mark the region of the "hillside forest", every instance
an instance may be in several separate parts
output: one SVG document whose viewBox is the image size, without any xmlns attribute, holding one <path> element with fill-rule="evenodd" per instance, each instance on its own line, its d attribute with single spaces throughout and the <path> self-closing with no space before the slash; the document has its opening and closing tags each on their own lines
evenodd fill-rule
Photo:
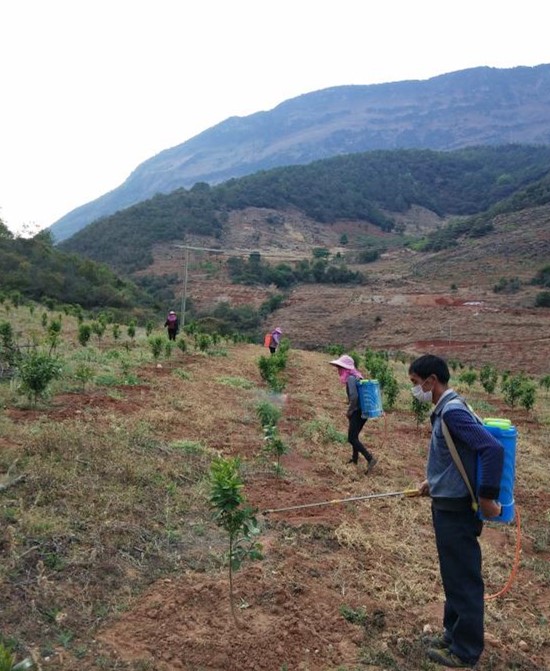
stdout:
<svg viewBox="0 0 550 671">
<path fill-rule="evenodd" d="M 336 221 L 349 219 L 372 224 L 383 231 L 402 232 L 391 213 L 405 212 L 413 205 L 421 206 L 441 217 L 474 218 L 425 243 L 441 249 L 445 237 L 450 245 L 460 235 L 482 235 L 490 229 L 490 219 L 481 215 L 500 204 L 500 210 L 545 204 L 550 198 L 548 176 L 550 161 L 550 147 L 512 145 L 497 147 L 481 147 L 448 152 L 420 150 L 379 151 L 335 157 L 307 165 L 279 168 L 228 181 L 213 187 L 200 182 L 189 190 L 179 189 L 167 195 L 160 195 L 95 222 L 60 245 L 60 249 L 79 253 L 127 274 L 148 267 L 152 262 L 154 244 L 184 240 L 186 236 L 196 234 L 221 240 L 231 212 L 249 207 L 265 208 L 282 211 L 294 208 L 321 224 L 328 225 Z M 279 220 L 274 215 L 272 224 L 276 227 Z"/>
</svg>

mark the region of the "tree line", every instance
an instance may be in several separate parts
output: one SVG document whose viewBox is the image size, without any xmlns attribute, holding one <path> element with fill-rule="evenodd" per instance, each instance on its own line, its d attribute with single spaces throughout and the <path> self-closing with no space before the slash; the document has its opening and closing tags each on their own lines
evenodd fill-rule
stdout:
<svg viewBox="0 0 550 671">
<path fill-rule="evenodd" d="M 167 195 L 159 194 L 153 198 L 96 221 L 60 245 L 62 249 L 80 253 L 107 264 L 121 272 L 129 274 L 152 263 L 152 246 L 157 243 L 183 239 L 190 233 L 221 237 L 229 212 L 251 207 L 279 210 L 296 208 L 319 223 L 329 224 L 341 219 L 352 219 L 371 223 L 386 231 L 394 230 L 396 224 L 387 212 L 404 212 L 412 205 L 423 206 L 439 215 L 475 216 L 523 190 L 524 196 L 518 197 L 515 207 L 528 207 L 531 199 L 544 197 L 545 189 L 534 185 L 548 175 L 550 166 L 550 147 L 538 146 L 509 145 L 496 147 L 477 147 L 448 152 L 421 150 L 376 151 L 334 157 L 309 164 L 277 168 L 230 180 L 215 186 L 200 182 L 188 190 L 181 188 Z M 484 220 L 460 225 L 472 228 L 474 234 L 482 234 L 490 229 Z M 455 229 L 456 236 L 464 234 L 464 228 Z"/>
<path fill-rule="evenodd" d="M 2 270 L 0 277 L 0 301 L 8 299 L 15 305 L 25 300 L 40 301 L 45 303 L 78 305 L 87 309 L 111 307 L 115 309 L 132 310 L 138 307 L 146 311 L 155 309 L 155 300 L 152 295 L 128 279 L 123 279 L 107 266 L 76 254 L 64 252 L 54 247 L 49 232 L 42 232 L 31 239 L 16 237 L 10 232 L 4 223 L 0 219 L 0 266 Z"/>
</svg>

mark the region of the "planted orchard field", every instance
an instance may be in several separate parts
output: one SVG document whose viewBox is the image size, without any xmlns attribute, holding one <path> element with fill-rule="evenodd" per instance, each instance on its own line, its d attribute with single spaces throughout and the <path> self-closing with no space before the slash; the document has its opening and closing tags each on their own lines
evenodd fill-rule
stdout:
<svg viewBox="0 0 550 671">
<path fill-rule="evenodd" d="M 64 372 L 35 403 L 17 394 L 17 379 L 2 383 L 0 426 L 0 575 L 1 641 L 20 658 L 32 656 L 37 668 L 184 671 L 356 671 L 360 669 L 436 670 L 426 659 L 420 639 L 424 630 L 439 631 L 443 605 L 428 499 L 397 497 L 349 501 L 261 515 L 264 510 L 402 491 L 422 481 L 430 432 L 427 420 L 418 425 L 411 406 L 406 362 L 389 359 L 400 389 L 394 409 L 367 424 L 362 435 L 379 461 L 373 473 L 347 463 L 351 451 L 346 442 L 345 393 L 328 361 L 331 355 L 291 348 L 278 380 L 283 391 L 274 392 L 263 378 L 258 363 L 266 348 L 222 340 L 215 348 L 178 350 L 155 357 L 142 331 L 134 339 L 105 337 L 83 347 L 77 343 L 77 324 L 65 317 L 58 350 Z M 550 399 L 546 389 L 539 386 L 533 408 L 506 405 L 500 385 L 489 395 L 475 378 L 460 377 L 466 369 L 453 362 L 453 383 L 483 416 L 508 416 L 518 428 L 516 500 L 522 521 L 521 552 L 516 578 L 502 596 L 486 602 L 486 649 L 478 667 L 480 671 L 539 671 L 550 668 L 548 626 L 550 595 L 550 494 L 548 490 Z M 258 511 L 264 559 L 244 561 L 233 575 L 236 623 L 231 613 L 226 534 L 214 521 L 210 502 L 212 461 L 240 456 L 244 497 Z M 487 595 L 502 591 L 515 567 L 517 525 L 487 524 L 481 539 Z M 266 448 L 266 426 L 275 426 L 288 451 L 277 455 Z M 84 383 L 74 375 L 83 360 L 93 370 Z M 265 403 L 280 410 L 267 417 Z"/>
</svg>

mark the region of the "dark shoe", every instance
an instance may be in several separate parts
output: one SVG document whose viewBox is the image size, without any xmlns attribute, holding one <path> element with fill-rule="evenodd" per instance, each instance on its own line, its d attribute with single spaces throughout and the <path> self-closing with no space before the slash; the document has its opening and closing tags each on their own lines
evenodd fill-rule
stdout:
<svg viewBox="0 0 550 671">
<path fill-rule="evenodd" d="M 464 661 L 447 649 L 443 649 L 429 648 L 427 651 L 428 658 L 437 663 L 450 668 L 473 668 L 475 665 Z"/>
<path fill-rule="evenodd" d="M 378 461 L 377 458 L 373 457 L 372 457 L 370 461 L 368 461 L 368 471 L 366 472 L 370 473 L 373 470 L 376 465 Z"/>
<path fill-rule="evenodd" d="M 433 649 L 442 650 L 448 649 L 451 643 L 449 639 L 445 637 L 446 636 L 441 634 L 439 635 L 427 635 L 422 637 L 422 642 L 425 646 Z"/>
<path fill-rule="evenodd" d="M 348 460 L 347 464 L 353 464 L 357 465 L 358 462 L 356 461 L 352 458 L 353 459 Z"/>
</svg>

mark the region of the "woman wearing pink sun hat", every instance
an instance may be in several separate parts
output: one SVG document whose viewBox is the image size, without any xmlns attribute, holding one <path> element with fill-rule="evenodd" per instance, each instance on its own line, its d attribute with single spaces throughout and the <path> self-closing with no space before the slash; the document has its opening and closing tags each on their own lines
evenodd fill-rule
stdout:
<svg viewBox="0 0 550 671">
<path fill-rule="evenodd" d="M 358 464 L 359 453 L 362 454 L 368 463 L 368 473 L 373 469 L 378 460 L 371 454 L 360 440 L 359 435 L 367 419 L 363 417 L 361 412 L 357 387 L 357 381 L 364 376 L 356 369 L 354 359 L 350 356 L 343 353 L 339 358 L 329 362 L 329 363 L 337 368 L 340 382 L 346 386 L 348 402 L 348 407 L 346 413 L 348 420 L 348 441 L 352 447 L 352 457 L 348 463 Z"/>
</svg>

